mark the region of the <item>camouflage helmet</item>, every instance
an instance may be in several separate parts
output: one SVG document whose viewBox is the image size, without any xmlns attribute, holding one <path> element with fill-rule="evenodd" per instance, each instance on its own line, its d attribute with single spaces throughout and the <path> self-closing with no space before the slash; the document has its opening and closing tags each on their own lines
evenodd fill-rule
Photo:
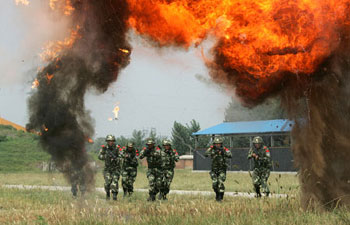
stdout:
<svg viewBox="0 0 350 225">
<path fill-rule="evenodd" d="M 115 141 L 115 137 L 112 135 L 107 135 L 105 140 L 108 141 Z"/>
<path fill-rule="evenodd" d="M 128 148 L 133 148 L 134 147 L 134 143 L 132 142 L 128 142 L 127 145 Z"/>
<path fill-rule="evenodd" d="M 150 138 L 146 141 L 146 145 L 150 145 L 155 144 L 155 141 L 151 138 Z"/>
<path fill-rule="evenodd" d="M 223 142 L 223 138 L 221 137 L 215 137 L 213 143 L 216 144 L 222 144 Z"/>
<path fill-rule="evenodd" d="M 165 141 L 164 139 L 162 145 L 163 143 L 163 146 L 169 145 L 170 147 L 172 144 L 170 140 L 165 139 Z"/>
<path fill-rule="evenodd" d="M 251 143 L 256 144 L 263 144 L 263 139 L 259 136 L 257 136 L 253 138 L 253 142 Z"/>
</svg>

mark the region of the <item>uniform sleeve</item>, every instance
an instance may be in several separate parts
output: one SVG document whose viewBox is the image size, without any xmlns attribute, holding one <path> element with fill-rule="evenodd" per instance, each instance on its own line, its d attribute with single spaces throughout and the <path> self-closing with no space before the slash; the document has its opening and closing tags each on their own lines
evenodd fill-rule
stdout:
<svg viewBox="0 0 350 225">
<path fill-rule="evenodd" d="M 146 156 L 146 153 L 147 149 L 145 148 L 143 148 L 140 153 L 139 158 L 142 159 Z"/>
<path fill-rule="evenodd" d="M 253 148 L 251 148 L 248 153 L 247 159 L 251 159 L 252 157 L 253 152 Z"/>
<path fill-rule="evenodd" d="M 177 162 L 179 161 L 179 157 L 178 153 L 174 148 L 173 152 L 174 150 L 174 161 Z"/>
<path fill-rule="evenodd" d="M 212 147 L 211 147 L 207 149 L 204 155 L 206 156 L 204 157 L 209 157 L 211 155 L 212 151 Z"/>
<path fill-rule="evenodd" d="M 224 148 L 226 158 L 227 157 L 228 158 L 232 158 L 232 154 L 230 150 L 228 148 Z"/>
<path fill-rule="evenodd" d="M 98 159 L 102 160 L 106 160 L 105 159 L 106 152 L 104 147 L 103 147 L 99 150 Z"/>
<path fill-rule="evenodd" d="M 272 167 L 271 163 L 271 159 L 270 150 L 265 146 L 264 145 L 264 150 L 263 159 L 269 167 Z"/>
</svg>

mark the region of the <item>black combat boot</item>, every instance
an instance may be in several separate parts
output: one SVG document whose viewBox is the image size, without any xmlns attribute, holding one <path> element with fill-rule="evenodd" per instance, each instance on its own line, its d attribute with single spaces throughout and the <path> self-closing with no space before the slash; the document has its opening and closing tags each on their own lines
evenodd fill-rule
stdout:
<svg viewBox="0 0 350 225">
<path fill-rule="evenodd" d="M 106 200 L 110 200 L 110 190 L 106 190 Z"/>
<path fill-rule="evenodd" d="M 77 197 L 77 188 L 73 186 L 72 185 L 71 191 L 74 199 L 75 198 Z"/>
<path fill-rule="evenodd" d="M 131 197 L 133 193 L 133 191 L 129 191 L 128 193 L 128 197 Z"/>
<path fill-rule="evenodd" d="M 124 188 L 123 191 L 123 196 L 124 198 L 127 197 L 128 192 L 127 189 Z"/>
<path fill-rule="evenodd" d="M 116 202 L 117 198 L 117 194 L 119 193 L 116 192 L 112 192 L 113 196 L 113 200 L 115 200 Z"/>
<path fill-rule="evenodd" d="M 149 201 L 155 201 L 155 195 L 151 194 L 150 194 L 148 199 L 146 200 Z"/>
<path fill-rule="evenodd" d="M 271 192 L 265 192 L 265 196 L 268 197 L 269 197 L 270 193 Z"/>
<path fill-rule="evenodd" d="M 222 192 L 221 195 L 221 202 L 223 200 L 224 196 L 224 192 Z"/>
<path fill-rule="evenodd" d="M 219 193 L 218 191 L 215 191 L 216 197 L 216 201 L 219 201 L 220 198 Z"/>
<path fill-rule="evenodd" d="M 256 193 L 256 197 L 259 198 L 262 196 L 260 191 L 260 187 L 258 186 L 256 186 L 255 189 Z"/>
</svg>

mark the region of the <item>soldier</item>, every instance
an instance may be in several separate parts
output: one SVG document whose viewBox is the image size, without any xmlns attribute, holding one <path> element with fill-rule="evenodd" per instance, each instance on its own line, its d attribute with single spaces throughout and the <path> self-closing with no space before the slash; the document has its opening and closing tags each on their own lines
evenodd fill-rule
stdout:
<svg viewBox="0 0 350 225">
<path fill-rule="evenodd" d="M 270 157 L 270 153 L 269 149 L 265 146 L 263 144 L 263 139 L 258 136 L 253 138 L 253 146 L 250 150 L 248 154 L 248 159 L 253 159 L 254 163 L 254 166 L 252 176 L 252 181 L 257 195 L 255 196 L 260 197 L 261 197 L 260 186 L 267 197 L 268 196 L 269 196 L 270 191 L 268 186 L 267 181 L 269 177 L 271 168 L 272 166 Z"/>
<path fill-rule="evenodd" d="M 118 183 L 121 171 L 122 162 L 121 155 L 119 151 L 119 146 L 116 146 L 115 141 L 115 137 L 112 135 L 107 135 L 106 139 L 107 145 L 108 146 L 103 145 L 99 153 L 98 158 L 105 161 L 105 165 L 103 175 L 104 175 L 105 183 L 106 199 L 109 200 L 110 198 L 110 191 L 112 192 L 113 196 L 113 200 L 117 200 L 118 188 Z"/>
<path fill-rule="evenodd" d="M 219 137 L 216 137 L 213 142 L 214 146 L 211 146 L 205 153 L 206 157 L 210 156 L 212 160 L 211 170 L 209 174 L 210 174 L 212 181 L 212 186 L 216 195 L 216 201 L 221 201 L 223 200 L 225 188 L 224 183 L 226 179 L 226 175 L 227 165 L 226 161 L 227 159 L 232 157 L 232 155 L 228 148 L 223 147 L 223 139 Z"/>
<path fill-rule="evenodd" d="M 81 193 L 81 196 L 84 196 L 86 189 L 85 181 L 84 176 L 82 169 L 75 169 L 70 173 L 71 187 L 71 191 L 74 198 L 76 198 L 78 193 L 78 186 Z"/>
<path fill-rule="evenodd" d="M 159 196 L 159 200 L 164 199 L 162 200 L 167 200 L 166 195 L 169 193 L 170 189 L 170 185 L 173 179 L 174 175 L 174 170 L 176 163 L 177 161 L 178 163 L 179 158 L 178 154 L 175 149 L 172 149 L 170 140 L 164 140 L 163 143 L 164 150 L 162 151 L 165 153 L 163 159 L 163 171 L 162 188 Z"/>
<path fill-rule="evenodd" d="M 141 151 L 140 156 L 139 158 L 142 159 L 146 156 L 148 166 L 147 177 L 149 181 L 149 196 L 148 201 L 155 201 L 156 196 L 157 194 L 160 190 L 162 186 L 162 166 L 163 154 L 164 154 L 159 147 L 155 148 L 155 144 L 154 140 L 150 138 L 146 141 L 147 148 L 145 148 Z"/>
<path fill-rule="evenodd" d="M 138 162 L 137 158 L 138 154 L 138 150 L 134 148 L 134 143 L 130 142 L 127 145 L 127 147 L 123 147 L 123 151 L 122 157 L 123 157 L 122 178 L 122 184 L 124 193 L 124 197 L 126 197 L 128 193 L 129 195 L 130 196 L 131 196 L 133 192 L 133 185 L 135 181 L 137 174 L 137 170 Z"/>
</svg>

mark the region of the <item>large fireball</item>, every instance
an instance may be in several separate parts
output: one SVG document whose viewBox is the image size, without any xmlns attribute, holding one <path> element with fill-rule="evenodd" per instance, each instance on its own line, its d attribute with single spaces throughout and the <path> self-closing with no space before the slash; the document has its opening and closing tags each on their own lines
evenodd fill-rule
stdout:
<svg viewBox="0 0 350 225">
<path fill-rule="evenodd" d="M 314 72 L 318 65 L 338 47 L 340 38 L 338 31 L 341 27 L 350 22 L 348 17 L 349 1 L 342 0 L 338 1 L 328 0 L 323 1 L 313 0 L 207 0 L 192 1 L 188 0 L 176 0 L 170 1 L 160 0 L 156 1 L 142 0 L 128 0 L 130 7 L 131 14 L 129 22 L 138 32 L 152 39 L 162 45 L 179 45 L 186 47 L 200 43 L 209 35 L 213 35 L 221 42 L 215 50 L 216 54 L 222 55 L 225 59 L 224 66 L 231 68 L 240 73 L 248 73 L 255 77 L 268 77 L 277 73 L 284 72 L 301 73 L 308 74 Z"/>
</svg>

